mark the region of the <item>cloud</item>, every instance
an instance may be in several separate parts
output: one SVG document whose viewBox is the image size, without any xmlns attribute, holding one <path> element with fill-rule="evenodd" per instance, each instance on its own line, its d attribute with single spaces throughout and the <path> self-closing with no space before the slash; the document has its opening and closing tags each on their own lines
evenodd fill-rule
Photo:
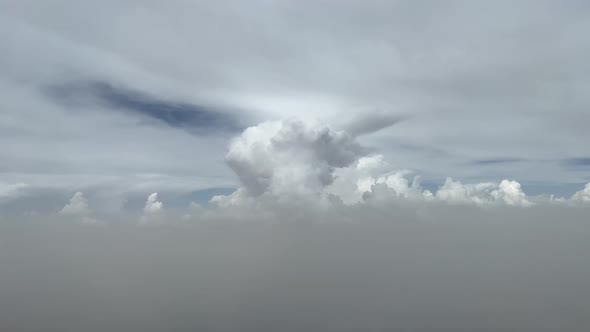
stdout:
<svg viewBox="0 0 590 332">
<path fill-rule="evenodd" d="M 476 160 L 472 161 L 473 164 L 482 166 L 486 165 L 490 165 L 494 166 L 499 164 L 514 163 L 520 162 L 524 160 L 523 159 L 517 158 L 489 158 L 491 159 L 486 159 Z"/>
<path fill-rule="evenodd" d="M 533 204 L 527 200 L 526 196 L 522 190 L 520 183 L 515 181 L 503 180 L 500 184 L 498 188 L 491 192 L 491 194 L 496 200 L 500 200 L 509 205 L 514 206 L 529 206 Z"/>
<path fill-rule="evenodd" d="M 29 187 L 30 186 L 24 183 L 9 184 L 0 182 L 0 201 L 8 201 L 14 199 L 23 195 L 23 191 L 24 189 Z"/>
<path fill-rule="evenodd" d="M 246 129 L 241 136 L 233 140 L 226 157 L 226 162 L 238 176 L 245 190 L 252 196 L 259 196 L 265 193 L 273 195 L 285 195 L 292 194 L 303 195 L 320 192 L 334 181 L 333 174 L 335 169 L 347 166 L 357 160 L 363 153 L 363 149 L 354 139 L 351 135 L 343 131 L 335 131 L 326 126 L 314 124 L 309 124 L 299 120 L 290 119 L 278 121 L 265 122 L 257 126 Z"/>
<path fill-rule="evenodd" d="M 32 223 L 0 224 L 0 242 L 2 246 L 0 277 L 0 308 L 0 324 L 9 330 L 61 332 L 80 328 L 87 332 L 226 331 L 268 332 L 394 331 L 584 331 L 590 324 L 587 307 L 590 290 L 590 267 L 587 263 L 589 204 L 575 209 L 560 205 L 538 205 L 529 209 L 481 209 L 473 205 L 430 204 L 423 206 L 393 201 L 381 206 L 367 205 L 344 206 L 319 213 L 312 209 L 278 210 L 275 219 L 261 219 L 259 214 L 243 214 L 234 218 L 200 219 L 177 225 L 177 217 L 167 217 L 159 227 L 133 227 L 123 224 L 98 229 L 52 223 L 43 216 L 37 216 Z"/>
<path fill-rule="evenodd" d="M 590 166 L 590 158 L 568 158 L 570 159 L 565 159 L 563 162 L 566 166 L 571 167 L 578 167 L 583 168 L 589 166 Z"/>
<path fill-rule="evenodd" d="M 67 215 L 82 215 L 89 214 L 90 212 L 87 200 L 82 192 L 76 192 L 65 206 L 60 210 L 60 214 Z"/>
<path fill-rule="evenodd" d="M 164 10 L 155 2 L 144 3 L 139 11 L 134 3 L 108 0 L 92 5 L 67 1 L 41 5 L 30 0 L 22 0 L 0 13 L 0 39 L 4 41 L 0 85 L 0 181 L 78 190 L 79 178 L 107 190 L 128 179 L 122 188 L 148 185 L 140 180 L 128 181 L 137 173 L 150 173 L 173 179 L 176 187 L 188 183 L 203 188 L 238 185 L 233 176 L 221 166 L 227 134 L 241 128 L 241 118 L 248 124 L 297 116 L 306 121 L 316 118 L 329 124 L 351 124 L 343 127 L 374 152 L 382 153 L 400 168 L 418 170 L 426 182 L 443 182 L 447 175 L 480 183 L 515 177 L 527 189 L 532 182 L 549 191 L 564 184 L 587 182 L 590 170 L 586 167 L 568 167 L 560 162 L 572 156 L 585 157 L 588 150 L 580 143 L 590 140 L 586 124 L 589 120 L 586 65 L 590 55 L 587 36 L 589 8 L 579 2 L 498 1 L 494 6 L 460 0 L 449 6 L 411 1 L 373 1 L 368 5 L 346 2 L 336 8 L 328 3 L 316 4 L 311 16 L 305 3 L 291 1 L 268 2 L 255 0 L 246 4 L 213 6 L 208 2 L 175 2 Z M 485 166 L 471 161 L 518 158 L 528 156 L 526 161 Z M 61 103 L 41 92 L 48 87 L 61 87 Z M 69 104 L 63 100 L 87 98 L 97 103 Z M 395 123 L 395 130 L 378 130 L 392 124 L 401 113 L 405 119 Z M 206 132 L 206 137 L 184 134 Z M 492 17 L 504 17 L 500 23 Z M 163 190 L 153 186 L 148 191 Z"/>
<path fill-rule="evenodd" d="M 481 205 L 493 203 L 501 203 L 513 206 L 521 206 L 525 207 L 533 204 L 527 200 L 526 196 L 522 190 L 520 183 L 514 181 L 504 180 L 498 185 L 491 183 L 463 184 L 459 181 L 455 181 L 451 178 L 447 178 L 445 182 L 436 193 L 436 198 L 452 203 L 473 203 L 477 205 Z"/>
<path fill-rule="evenodd" d="M 282 121 L 268 122 L 249 128 L 239 137 L 232 141 L 226 159 L 227 163 L 236 173 L 244 186 L 229 196 L 216 196 L 210 201 L 223 209 L 235 205 L 256 205 L 272 196 L 281 204 L 292 204 L 296 200 L 303 199 L 319 205 L 337 203 L 354 204 L 367 200 L 381 200 L 396 199 L 429 201 L 434 199 L 454 204 L 474 204 L 482 206 L 488 204 L 501 204 L 526 207 L 532 205 L 518 182 L 505 179 L 498 184 L 490 182 L 470 184 L 463 184 L 450 178 L 434 193 L 421 187 L 419 175 L 410 180 L 406 177 L 413 172 L 406 170 L 391 171 L 392 167 L 384 159 L 384 155 L 375 155 L 365 156 L 365 149 L 350 135 L 345 131 L 335 131 L 324 125 L 308 124 L 302 121 L 292 119 Z"/>
<path fill-rule="evenodd" d="M 575 193 L 570 199 L 571 201 L 578 202 L 590 202 L 590 183 L 589 183 L 587 184 L 586 184 L 584 189 Z"/>
<path fill-rule="evenodd" d="M 80 222 L 87 224 L 99 224 L 99 221 L 93 217 L 94 212 L 90 208 L 87 200 L 82 192 L 76 192 L 69 201 L 59 212 L 60 215 L 75 219 Z"/>
<path fill-rule="evenodd" d="M 86 108 L 101 107 L 111 111 L 124 112 L 163 123 L 176 128 L 181 128 L 195 134 L 207 134 L 223 132 L 241 132 L 244 128 L 237 115 L 210 107 L 166 100 L 157 98 L 144 93 L 121 87 L 107 82 L 95 81 L 78 81 L 61 84 L 56 84 L 43 88 L 51 99 L 68 107 L 82 110 Z"/>
<path fill-rule="evenodd" d="M 367 135 L 392 126 L 406 119 L 402 116 L 385 112 L 368 112 L 357 116 L 351 120 L 346 124 L 343 125 L 347 132 L 354 136 Z"/>
<path fill-rule="evenodd" d="M 158 200 L 158 194 L 157 192 L 149 195 L 146 201 L 144 209 L 143 208 L 144 213 L 148 215 L 161 213 L 163 209 L 163 203 L 159 201 Z"/>
<path fill-rule="evenodd" d="M 459 181 L 455 181 L 451 178 L 447 178 L 443 184 L 436 193 L 436 198 L 452 203 L 461 203 L 472 202 L 478 204 L 486 203 L 490 198 L 490 193 L 494 187 L 494 183 L 488 183 L 470 184 L 464 185 Z"/>
<path fill-rule="evenodd" d="M 362 198 L 367 201 L 373 201 L 377 200 L 384 201 L 395 199 L 399 199 L 430 202 L 434 200 L 451 204 L 473 204 L 477 206 L 484 206 L 492 204 L 503 204 L 511 206 L 516 206 L 527 207 L 533 204 L 528 200 L 519 183 L 515 181 L 504 180 L 498 185 L 491 183 L 486 183 L 464 184 L 451 178 L 447 178 L 444 184 L 433 194 L 431 191 L 423 189 L 420 184 L 420 176 L 415 176 L 412 181 L 406 177 L 412 172 L 406 171 L 400 171 L 393 174 L 376 178 L 369 178 L 363 183 L 359 183 L 359 188 L 367 188 Z"/>
<path fill-rule="evenodd" d="M 158 200 L 158 193 L 154 192 L 148 196 L 145 205 L 143 209 L 143 214 L 140 219 L 139 223 L 140 225 L 153 224 L 157 224 L 162 223 L 165 217 L 164 212 L 164 206 L 162 202 Z"/>
</svg>

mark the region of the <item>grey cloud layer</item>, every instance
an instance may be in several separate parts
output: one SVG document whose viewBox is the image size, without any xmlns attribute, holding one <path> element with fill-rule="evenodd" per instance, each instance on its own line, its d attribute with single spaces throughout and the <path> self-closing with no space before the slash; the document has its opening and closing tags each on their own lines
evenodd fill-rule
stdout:
<svg viewBox="0 0 590 332">
<path fill-rule="evenodd" d="M 111 227 L 75 226 L 38 218 L 34 224 L 2 225 L 0 235 L 0 328 L 13 331 L 58 331 L 69 330 L 128 332 L 133 331 L 302 331 L 416 330 L 423 331 L 586 331 L 590 325 L 588 310 L 590 268 L 586 262 L 589 231 L 587 223 L 588 208 L 560 208 L 484 210 L 458 206 L 442 206 L 419 214 L 402 204 L 394 210 L 371 207 L 315 216 L 300 210 L 303 218 L 296 223 L 272 222 L 256 219 L 236 221 L 220 220 L 176 227 Z M 284 216 L 291 216 L 293 211 L 283 210 Z"/>
</svg>

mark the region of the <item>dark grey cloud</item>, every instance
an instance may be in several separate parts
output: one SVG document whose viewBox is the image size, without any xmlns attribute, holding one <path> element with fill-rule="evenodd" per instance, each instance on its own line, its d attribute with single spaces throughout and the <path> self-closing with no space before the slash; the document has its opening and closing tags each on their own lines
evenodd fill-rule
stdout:
<svg viewBox="0 0 590 332">
<path fill-rule="evenodd" d="M 137 91 L 106 82 L 96 81 L 78 81 L 62 84 L 49 85 L 43 89 L 47 95 L 57 102 L 78 110 L 85 107 L 104 107 L 111 110 L 126 112 L 157 121 L 176 128 L 181 128 L 193 133 L 204 134 L 215 132 L 239 132 L 246 127 L 243 121 L 237 113 L 232 113 L 210 107 L 186 103 L 165 100 Z"/>
</svg>

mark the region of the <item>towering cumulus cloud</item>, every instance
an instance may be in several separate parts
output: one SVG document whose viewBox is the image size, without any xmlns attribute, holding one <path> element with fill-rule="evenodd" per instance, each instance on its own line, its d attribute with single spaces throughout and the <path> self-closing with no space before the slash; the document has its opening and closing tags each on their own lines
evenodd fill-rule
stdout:
<svg viewBox="0 0 590 332">
<path fill-rule="evenodd" d="M 326 126 L 310 124 L 294 119 L 289 120 L 266 122 L 254 127 L 249 128 L 231 143 L 226 159 L 227 163 L 238 175 L 243 185 L 243 189 L 251 196 L 255 197 L 267 194 L 275 196 L 317 194 L 334 181 L 333 175 L 335 168 L 345 167 L 356 161 L 364 151 L 351 135 L 343 131 L 335 131 Z"/>
</svg>

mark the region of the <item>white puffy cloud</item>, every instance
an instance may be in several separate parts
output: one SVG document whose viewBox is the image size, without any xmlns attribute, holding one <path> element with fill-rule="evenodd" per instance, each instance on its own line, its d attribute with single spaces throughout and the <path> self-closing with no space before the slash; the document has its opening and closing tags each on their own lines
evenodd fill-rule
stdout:
<svg viewBox="0 0 590 332">
<path fill-rule="evenodd" d="M 296 195 L 306 195 L 319 193 L 334 180 L 333 174 L 335 169 L 347 166 L 356 161 L 364 151 L 351 135 L 343 131 L 335 131 L 327 126 L 308 123 L 293 119 L 288 120 L 264 122 L 257 126 L 246 129 L 241 136 L 232 141 L 226 159 L 228 165 L 235 171 L 248 194 L 255 197 L 267 193 L 275 196 Z"/>
<path fill-rule="evenodd" d="M 87 215 L 91 213 L 87 200 L 82 192 L 76 192 L 65 206 L 60 210 L 60 214 L 65 215 Z"/>
<path fill-rule="evenodd" d="M 147 197 L 145 205 L 143 209 L 143 214 L 140 219 L 139 222 L 140 225 L 156 224 L 162 223 L 164 219 L 164 207 L 162 202 L 158 198 L 158 193 L 154 192 Z"/>
<path fill-rule="evenodd" d="M 342 197 L 345 203 L 356 203 L 365 200 L 387 200 L 396 199 L 425 200 L 429 201 L 434 199 L 454 204 L 471 204 L 481 205 L 493 203 L 504 204 L 515 206 L 528 206 L 532 204 L 526 197 L 519 182 L 504 180 L 498 185 L 490 182 L 470 184 L 465 184 L 448 177 L 445 182 L 434 194 L 428 190 L 424 190 L 420 183 L 420 176 L 408 177 L 413 173 L 408 170 L 391 171 L 392 167 L 385 161 L 383 155 L 375 155 L 360 158 L 353 166 L 341 170 L 336 173 L 340 176 L 328 190 L 333 193 Z"/>
<path fill-rule="evenodd" d="M 335 182 L 326 188 L 326 192 L 336 195 L 341 198 L 344 203 L 349 204 L 359 203 L 363 200 L 362 196 L 364 192 L 371 190 L 371 186 L 375 183 L 375 178 L 388 172 L 391 167 L 384 159 L 384 155 L 372 155 L 359 158 L 359 160 L 348 167 L 335 170 Z"/>
<path fill-rule="evenodd" d="M 502 201 L 507 204 L 513 206 L 529 206 L 533 204 L 526 198 L 526 194 L 522 191 L 520 183 L 515 181 L 503 180 L 499 186 L 497 190 L 492 191 L 491 195 L 497 200 Z"/>
<path fill-rule="evenodd" d="M 60 215 L 69 217 L 86 224 L 98 224 L 100 223 L 97 219 L 93 217 L 93 212 L 90 208 L 87 200 L 82 192 L 76 192 L 69 201 L 59 212 Z"/>
<path fill-rule="evenodd" d="M 364 199 L 373 201 L 377 200 L 406 199 L 416 201 L 435 201 L 445 202 L 451 204 L 474 204 L 478 206 L 482 206 L 490 204 L 503 204 L 513 206 L 528 206 L 532 205 L 522 190 L 520 184 L 515 181 L 504 180 L 498 185 L 491 183 L 486 183 L 464 184 L 451 178 L 447 178 L 445 182 L 434 194 L 428 190 L 424 190 L 420 184 L 420 177 L 416 176 L 410 181 L 406 176 L 411 173 L 408 171 L 400 171 L 391 175 L 369 179 L 370 186 L 363 196 Z M 364 183 L 363 187 L 367 188 L 367 183 Z"/>
<path fill-rule="evenodd" d="M 406 170 L 402 170 L 376 177 L 366 177 L 357 181 L 357 191 L 362 193 L 362 199 L 374 201 L 377 200 L 385 201 L 393 199 L 420 200 L 428 200 L 432 199 L 432 193 L 428 190 L 424 190 L 421 185 L 419 176 L 414 176 L 411 180 L 405 177 L 413 172 Z"/>
<path fill-rule="evenodd" d="M 156 192 L 151 194 L 147 197 L 146 203 L 144 209 L 144 213 L 148 215 L 160 213 L 163 209 L 163 203 L 158 200 L 158 193 Z"/>
<path fill-rule="evenodd" d="M 436 193 L 436 198 L 445 201 L 452 203 L 467 203 L 471 202 L 477 204 L 483 204 L 490 201 L 492 197 L 491 197 L 490 193 L 495 187 L 493 183 L 463 184 L 459 181 L 456 181 L 451 178 L 447 178 L 443 184 Z"/>
<path fill-rule="evenodd" d="M 590 183 L 586 184 L 584 189 L 573 194 L 570 200 L 576 202 L 590 202 Z"/>
<path fill-rule="evenodd" d="M 503 204 L 513 206 L 528 206 L 532 205 L 517 181 L 504 180 L 497 184 L 490 182 L 467 184 L 448 178 L 435 194 L 422 188 L 419 176 L 407 178 L 412 172 L 408 170 L 395 170 L 385 159 L 383 155 L 364 155 L 364 150 L 353 136 L 344 131 L 335 131 L 328 126 L 308 123 L 293 119 L 279 121 L 265 122 L 257 126 L 246 129 L 242 135 L 232 141 L 226 159 L 227 163 L 237 174 L 243 185 L 230 195 L 213 197 L 210 202 L 221 208 L 240 206 L 255 206 L 259 209 L 267 208 L 274 203 L 296 205 L 300 202 L 316 206 L 338 204 L 354 204 L 369 200 L 384 200 L 399 199 L 419 201 L 430 201 L 435 200 L 456 204 Z"/>
<path fill-rule="evenodd" d="M 235 206 L 239 206 L 252 205 L 255 201 L 253 197 L 243 188 L 239 188 L 230 195 L 215 195 L 210 199 L 210 203 L 211 203 L 221 208 L 227 208 Z"/>
<path fill-rule="evenodd" d="M 436 193 L 436 198 L 451 203 L 473 203 L 477 205 L 481 205 L 493 203 L 500 203 L 515 206 L 528 206 L 532 205 L 522 190 L 520 183 L 514 181 L 504 180 L 498 185 L 490 182 L 486 183 L 468 184 L 463 184 L 459 181 L 455 181 L 451 178 L 447 178 L 444 184 Z"/>
</svg>

